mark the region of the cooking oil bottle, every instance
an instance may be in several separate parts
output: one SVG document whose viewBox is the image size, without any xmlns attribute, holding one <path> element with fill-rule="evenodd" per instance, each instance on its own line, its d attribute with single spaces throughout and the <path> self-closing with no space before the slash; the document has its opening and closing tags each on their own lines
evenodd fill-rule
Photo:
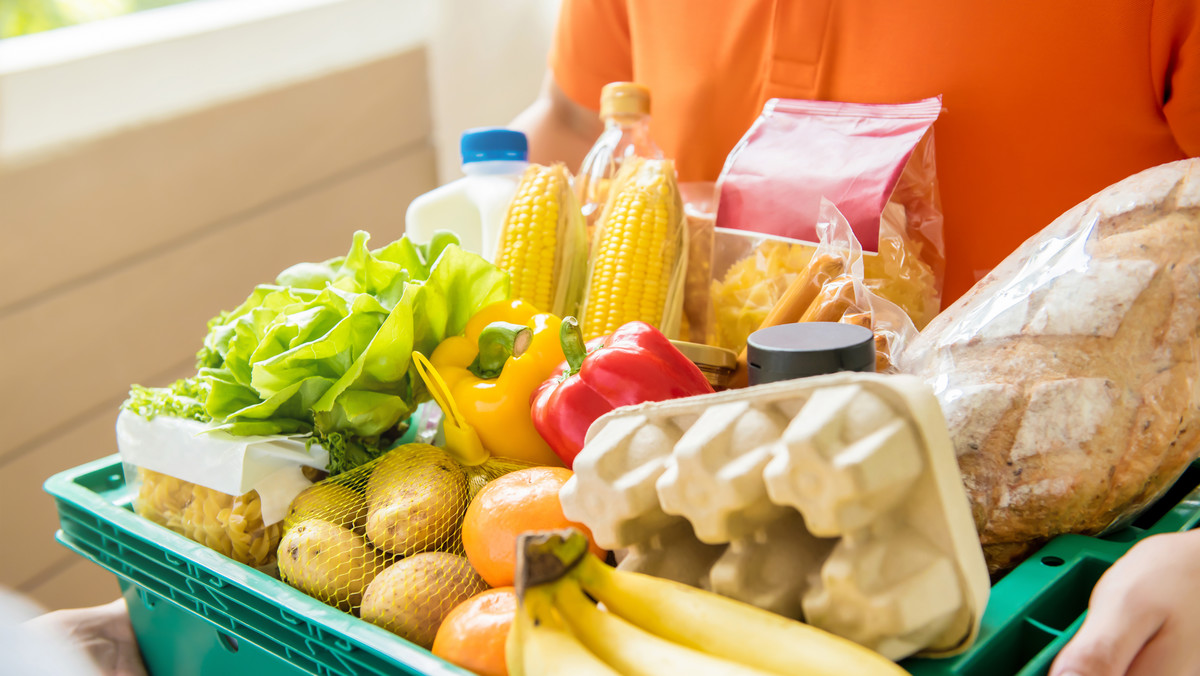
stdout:
<svg viewBox="0 0 1200 676">
<path fill-rule="evenodd" d="M 604 130 L 585 158 L 576 179 L 576 190 L 582 210 L 588 225 L 589 240 L 605 203 L 609 184 L 626 157 L 635 156 L 659 160 L 664 156 L 650 136 L 650 93 L 647 87 L 631 82 L 614 82 L 606 85 L 601 92 L 600 116 L 604 124 Z"/>
</svg>

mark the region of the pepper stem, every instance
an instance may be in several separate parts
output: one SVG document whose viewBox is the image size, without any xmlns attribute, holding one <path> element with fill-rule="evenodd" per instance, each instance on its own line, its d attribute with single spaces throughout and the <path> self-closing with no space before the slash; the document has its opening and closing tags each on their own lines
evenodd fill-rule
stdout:
<svg viewBox="0 0 1200 676">
<path fill-rule="evenodd" d="M 497 379 L 509 357 L 519 357 L 528 349 L 532 340 L 532 331 L 524 325 L 501 321 L 489 323 L 481 332 L 478 342 L 478 356 L 467 369 L 482 380 Z"/>
<path fill-rule="evenodd" d="M 562 320 L 560 330 L 560 339 L 562 347 L 569 369 L 566 375 L 571 376 L 579 372 L 587 353 L 587 348 L 578 321 L 575 317 L 567 317 Z"/>
</svg>

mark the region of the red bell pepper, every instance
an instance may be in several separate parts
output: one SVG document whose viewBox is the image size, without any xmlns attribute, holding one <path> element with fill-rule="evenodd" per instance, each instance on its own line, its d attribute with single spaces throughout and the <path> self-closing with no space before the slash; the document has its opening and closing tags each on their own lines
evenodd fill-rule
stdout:
<svg viewBox="0 0 1200 676">
<path fill-rule="evenodd" d="M 531 402 L 531 415 L 535 428 L 569 469 L 582 449 L 588 429 L 595 420 L 617 407 L 710 393 L 714 391 L 698 367 L 674 347 L 664 335 L 651 325 L 638 321 L 628 323 L 620 327 L 609 336 L 585 345 L 576 318 L 568 317 L 562 321 L 560 335 L 566 362 L 534 392 Z"/>
</svg>

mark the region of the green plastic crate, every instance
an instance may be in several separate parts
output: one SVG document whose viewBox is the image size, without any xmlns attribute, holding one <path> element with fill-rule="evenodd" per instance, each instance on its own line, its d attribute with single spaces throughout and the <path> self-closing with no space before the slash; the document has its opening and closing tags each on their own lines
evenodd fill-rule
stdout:
<svg viewBox="0 0 1200 676">
<path fill-rule="evenodd" d="M 117 578 L 128 607 L 131 622 L 139 643 L 144 663 L 151 674 L 172 674 L 176 676 L 202 676 L 210 674 L 261 674 L 301 676 L 309 672 L 259 646 L 237 637 L 206 618 L 203 610 L 184 607 L 123 578 Z"/>
<path fill-rule="evenodd" d="M 152 674 L 254 673 L 258 676 L 281 674 L 417 674 L 471 676 L 466 672 L 385 631 L 329 607 L 256 570 L 236 562 L 133 514 L 119 456 L 111 456 L 50 477 L 45 488 L 56 499 L 62 528 L 55 537 L 66 546 L 119 576 L 140 646 Z M 1081 625 L 1091 589 L 1106 569 L 1138 541 L 1154 534 L 1190 530 L 1200 522 L 1200 465 L 1194 463 L 1166 495 L 1128 527 L 1104 537 L 1064 536 L 1055 539 L 993 587 L 976 644 L 962 656 L 941 660 L 908 660 L 901 664 L 916 676 L 1039 676 L 1046 673 L 1055 655 Z"/>
<path fill-rule="evenodd" d="M 61 528 L 55 536 L 59 542 L 117 575 L 122 580 L 138 640 L 152 674 L 212 673 L 254 673 L 258 676 L 306 673 L 323 675 L 398 674 L 441 676 L 472 676 L 467 672 L 388 632 L 324 604 L 255 569 L 248 567 L 132 513 L 132 493 L 126 486 L 120 457 L 114 455 L 50 477 L 44 486 L 57 502 Z M 168 621 L 158 624 L 152 616 L 162 616 Z"/>
<path fill-rule="evenodd" d="M 1152 535 L 1194 529 L 1200 521 L 1200 468 L 1199 462 L 1192 464 L 1168 492 L 1129 526 L 1103 537 L 1068 535 L 1057 537 L 993 586 L 977 640 L 970 650 L 957 657 L 939 660 L 909 659 L 901 664 L 915 676 L 1042 676 L 1047 674 L 1054 658 L 1083 622 L 1092 589 L 1103 573 L 1137 542 Z"/>
</svg>

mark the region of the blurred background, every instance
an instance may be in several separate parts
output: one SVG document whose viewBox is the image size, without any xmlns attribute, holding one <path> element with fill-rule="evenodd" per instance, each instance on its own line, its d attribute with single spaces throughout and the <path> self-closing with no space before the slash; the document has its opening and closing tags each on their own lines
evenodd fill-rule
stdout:
<svg viewBox="0 0 1200 676">
<path fill-rule="evenodd" d="M 457 137 L 468 127 L 505 124 L 536 97 L 557 12 L 555 0 L 0 0 L 0 429 L 0 585 L 28 595 L 48 609 L 97 604 L 117 597 L 115 577 L 53 542 L 57 513 L 41 485 L 51 474 L 115 452 L 113 422 L 130 384 L 163 385 L 191 373 L 208 318 L 239 304 L 253 288 L 295 262 L 331 258 L 347 251 L 354 229 L 366 229 L 378 246 L 402 235 L 404 211 L 412 197 L 459 176 Z"/>
</svg>

